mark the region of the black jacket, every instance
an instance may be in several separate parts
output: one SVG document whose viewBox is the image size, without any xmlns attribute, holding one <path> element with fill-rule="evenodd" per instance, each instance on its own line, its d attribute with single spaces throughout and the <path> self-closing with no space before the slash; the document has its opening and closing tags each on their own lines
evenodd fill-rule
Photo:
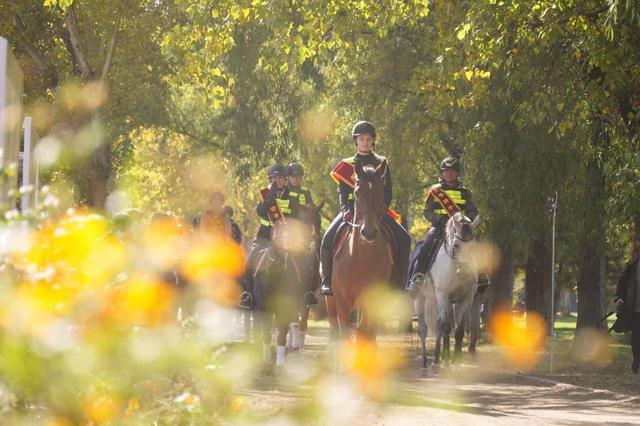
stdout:
<svg viewBox="0 0 640 426">
<path fill-rule="evenodd" d="M 477 209 L 475 205 L 470 191 L 459 184 L 457 185 L 449 185 L 445 182 L 441 180 L 441 182 L 430 187 L 429 191 L 433 188 L 439 188 L 446 192 L 447 191 L 453 191 L 459 194 L 459 198 L 455 197 L 451 197 L 462 211 L 469 219 L 474 220 L 478 213 Z M 423 214 L 426 219 L 435 227 L 440 227 L 445 225 L 448 218 L 448 214 L 442 212 L 442 208 L 440 204 L 429 192 L 426 199 Z M 455 202 L 459 200 L 465 201 L 463 203 Z"/>
<path fill-rule="evenodd" d="M 340 205 L 343 212 L 348 210 L 353 213 L 354 209 L 353 190 L 349 185 L 341 181 L 339 185 L 340 197 Z M 343 160 L 354 164 L 357 160 L 364 166 L 370 165 L 371 166 L 377 167 L 385 158 L 373 152 L 363 155 L 358 153 L 353 157 Z M 384 192 L 384 201 L 385 207 L 389 207 L 392 200 L 392 188 L 391 171 L 387 161 L 387 168 Z"/>
<path fill-rule="evenodd" d="M 631 330 L 634 307 L 635 303 L 636 291 L 637 266 L 640 258 L 637 257 L 630 262 L 625 268 L 619 279 L 617 284 L 615 300 L 622 299 L 624 302 L 618 314 L 618 317 L 613 327 L 613 330 L 620 333 Z"/>
</svg>

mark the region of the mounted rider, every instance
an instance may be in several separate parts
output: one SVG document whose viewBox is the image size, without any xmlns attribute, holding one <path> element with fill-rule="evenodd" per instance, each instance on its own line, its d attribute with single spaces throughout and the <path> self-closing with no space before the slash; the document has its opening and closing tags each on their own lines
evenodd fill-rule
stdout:
<svg viewBox="0 0 640 426">
<path fill-rule="evenodd" d="M 289 217 L 297 218 L 298 212 L 298 203 L 297 198 L 291 196 L 289 189 L 286 184 L 286 171 L 284 166 L 280 164 L 275 164 L 268 169 L 267 175 L 269 180 L 269 186 L 260 190 L 260 201 L 257 206 L 256 210 L 260 220 L 260 227 L 246 261 L 247 267 L 242 283 L 243 290 L 238 307 L 244 309 L 251 309 L 253 304 L 253 280 L 255 259 L 260 251 L 270 245 L 274 225 L 286 222 Z"/>
<path fill-rule="evenodd" d="M 310 190 L 302 185 L 302 181 L 304 174 L 304 169 L 299 163 L 293 162 L 286 167 L 287 183 L 287 187 L 289 190 L 289 195 L 294 198 L 296 198 L 299 206 L 305 206 L 310 207 L 314 206 L 313 199 Z M 315 294 L 317 287 L 315 288 L 308 288 L 304 298 L 304 302 L 305 306 L 312 306 L 318 304 L 318 300 Z"/>
<path fill-rule="evenodd" d="M 373 151 L 376 137 L 376 130 L 372 123 L 365 121 L 358 121 L 352 129 L 352 139 L 356 149 L 355 155 L 340 161 L 331 172 L 331 176 L 339 186 L 341 212 L 335 218 L 327 230 L 322 240 L 320 254 L 321 261 L 322 281 L 321 294 L 332 295 L 331 282 L 331 276 L 333 264 L 333 245 L 336 233 L 342 222 L 351 223 L 354 217 L 354 165 L 356 161 L 365 166 L 377 167 L 386 158 Z M 411 241 L 409 234 L 396 220 L 397 214 L 389 209 L 392 199 L 392 189 L 391 170 L 387 167 L 386 177 L 384 189 L 384 203 L 387 213 L 382 217 L 382 222 L 388 225 L 395 237 L 397 248 L 396 259 L 392 273 L 391 281 L 400 287 L 406 271 Z"/>
<path fill-rule="evenodd" d="M 287 186 L 289 189 L 289 193 L 291 197 L 297 198 L 299 206 L 310 206 L 314 205 L 310 190 L 302 185 L 302 181 L 304 174 L 304 169 L 300 164 L 293 162 L 288 165 L 286 169 L 287 181 Z"/>
<path fill-rule="evenodd" d="M 431 225 L 419 250 L 416 258 L 416 262 L 407 285 L 407 290 L 411 291 L 415 285 L 421 285 L 427 272 L 430 268 L 435 254 L 436 242 L 442 238 L 447 221 L 455 212 L 460 211 L 473 221 L 478 213 L 477 209 L 473 201 L 471 193 L 467 188 L 463 187 L 459 178 L 461 170 L 460 161 L 453 157 L 447 157 L 440 163 L 440 181 L 429 188 L 423 212 L 424 217 L 429 221 Z"/>
</svg>

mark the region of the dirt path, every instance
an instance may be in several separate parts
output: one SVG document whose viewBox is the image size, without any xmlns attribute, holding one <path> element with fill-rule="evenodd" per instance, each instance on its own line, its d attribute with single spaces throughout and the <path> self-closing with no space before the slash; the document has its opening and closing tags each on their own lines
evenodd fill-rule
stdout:
<svg viewBox="0 0 640 426">
<path fill-rule="evenodd" d="M 382 384 L 385 402 L 374 402 L 362 396 L 358 387 L 348 375 L 325 374 L 331 370 L 327 348 L 326 328 L 311 329 L 304 355 L 293 353 L 288 357 L 288 366 L 277 377 L 261 374 L 240 394 L 243 401 L 243 410 L 249 418 L 263 420 L 275 424 L 297 424 L 402 425 L 419 424 L 510 425 L 635 424 L 640 425 L 640 396 L 568 384 L 498 369 L 492 363 L 495 354 L 482 354 L 471 364 L 465 364 L 431 373 L 427 378 L 422 376 L 412 338 L 405 336 L 383 336 L 379 339 L 381 347 L 401 347 L 407 361 L 402 369 Z"/>
</svg>

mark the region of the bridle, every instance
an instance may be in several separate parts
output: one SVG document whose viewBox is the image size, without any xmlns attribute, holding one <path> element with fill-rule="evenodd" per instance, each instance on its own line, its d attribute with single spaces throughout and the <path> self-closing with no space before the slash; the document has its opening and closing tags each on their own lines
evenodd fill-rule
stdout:
<svg viewBox="0 0 640 426">
<path fill-rule="evenodd" d="M 446 230 L 445 232 L 446 240 L 444 246 L 445 251 L 450 258 L 454 260 L 457 260 L 456 252 L 457 242 L 462 242 L 464 243 L 472 241 L 474 238 L 473 232 L 471 232 L 469 237 L 467 238 L 457 232 L 455 228 L 451 236 L 447 235 Z M 458 222 L 462 226 L 470 224 L 470 221 L 465 217 Z"/>
</svg>

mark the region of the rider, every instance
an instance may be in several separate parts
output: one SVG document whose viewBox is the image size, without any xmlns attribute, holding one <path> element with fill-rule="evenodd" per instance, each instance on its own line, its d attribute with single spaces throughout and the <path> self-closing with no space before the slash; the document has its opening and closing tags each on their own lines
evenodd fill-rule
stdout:
<svg viewBox="0 0 640 426">
<path fill-rule="evenodd" d="M 249 254 L 246 261 L 247 267 L 242 283 L 243 290 L 238 307 L 244 309 L 251 309 L 253 302 L 253 276 L 254 272 L 252 268 L 258 253 L 270 244 L 272 231 L 274 224 L 281 222 L 285 222 L 287 217 L 297 217 L 298 213 L 298 208 L 297 199 L 291 196 L 289 190 L 286 185 L 286 171 L 284 166 L 280 164 L 275 164 L 268 169 L 269 186 L 260 191 L 261 200 L 256 209 L 260 219 L 260 227 Z"/>
<path fill-rule="evenodd" d="M 287 183 L 287 188 L 288 186 L 290 196 L 297 199 L 299 206 L 314 206 L 313 199 L 310 191 L 308 188 L 301 186 L 304 174 L 304 170 L 302 166 L 296 162 L 292 162 L 286 167 Z M 305 306 L 312 306 L 318 304 L 318 300 L 315 294 L 316 288 L 310 288 L 305 295 L 304 300 Z"/>
<path fill-rule="evenodd" d="M 365 121 L 358 121 L 352 129 L 352 139 L 356 148 L 355 156 L 344 159 L 332 170 L 331 176 L 339 185 L 341 211 L 332 222 L 322 239 L 320 255 L 321 259 L 322 282 L 321 293 L 327 295 L 332 295 L 331 282 L 331 275 L 333 263 L 333 242 L 338 228 L 343 221 L 350 223 L 353 219 L 354 214 L 353 175 L 353 166 L 357 160 L 364 166 L 371 166 L 376 167 L 386 159 L 373 151 L 376 135 L 375 128 L 372 123 Z M 387 168 L 384 190 L 384 202 L 387 212 L 382 218 L 382 222 L 389 225 L 396 239 L 397 247 L 397 258 L 392 273 L 391 281 L 399 287 L 406 271 L 411 241 L 409 234 L 391 215 L 396 213 L 388 209 L 392 199 L 392 185 L 390 168 Z"/>
<path fill-rule="evenodd" d="M 415 267 L 407 285 L 407 290 L 411 291 L 415 285 L 421 285 L 432 259 L 437 240 L 441 238 L 446 224 L 450 216 L 459 210 L 472 220 L 477 216 L 478 212 L 472 198 L 471 193 L 467 188 L 463 187 L 459 178 L 461 169 L 459 160 L 452 157 L 447 157 L 440 163 L 440 182 L 430 187 L 427 196 L 423 213 L 425 218 L 429 221 L 431 225 L 419 250 Z"/>
<path fill-rule="evenodd" d="M 309 189 L 305 187 L 301 186 L 303 175 L 304 177 L 304 169 L 300 164 L 293 162 L 288 165 L 286 169 L 286 174 L 288 179 L 287 186 L 289 189 L 290 196 L 297 198 L 300 206 L 312 206 L 314 203 Z"/>
</svg>

